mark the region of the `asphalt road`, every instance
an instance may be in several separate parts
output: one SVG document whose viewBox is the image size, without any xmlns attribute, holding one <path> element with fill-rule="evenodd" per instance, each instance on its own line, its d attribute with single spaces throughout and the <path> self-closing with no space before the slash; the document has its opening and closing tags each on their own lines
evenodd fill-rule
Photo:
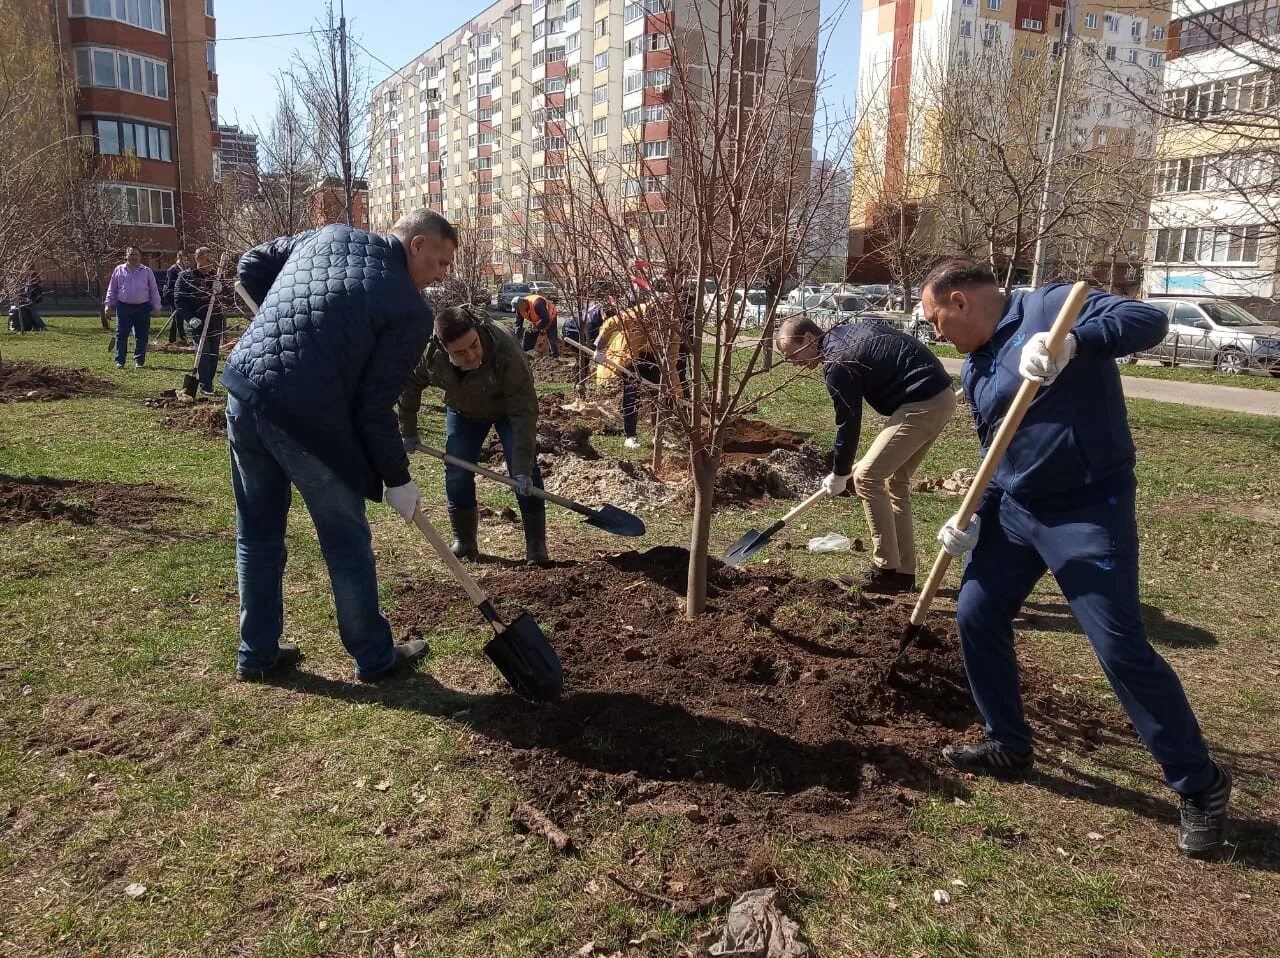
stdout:
<svg viewBox="0 0 1280 958">
<path fill-rule="evenodd" d="M 1123 388 L 1127 398 L 1137 398 L 1280 418 L 1280 392 L 1168 380 L 1151 379 L 1122 375 Z M 949 373 L 958 374 L 963 360 L 951 358 L 940 359 Z"/>
</svg>

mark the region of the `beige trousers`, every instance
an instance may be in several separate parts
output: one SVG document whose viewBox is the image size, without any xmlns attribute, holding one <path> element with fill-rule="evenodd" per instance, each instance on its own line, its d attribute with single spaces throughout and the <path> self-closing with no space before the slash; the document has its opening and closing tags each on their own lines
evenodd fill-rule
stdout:
<svg viewBox="0 0 1280 958">
<path fill-rule="evenodd" d="M 853 481 L 856 492 L 862 501 L 873 545 L 873 560 L 876 567 L 913 575 L 917 566 L 911 510 L 910 489 L 911 477 L 955 411 L 956 399 L 950 386 L 929 400 L 901 405 L 889 418 L 886 425 L 853 469 Z"/>
</svg>

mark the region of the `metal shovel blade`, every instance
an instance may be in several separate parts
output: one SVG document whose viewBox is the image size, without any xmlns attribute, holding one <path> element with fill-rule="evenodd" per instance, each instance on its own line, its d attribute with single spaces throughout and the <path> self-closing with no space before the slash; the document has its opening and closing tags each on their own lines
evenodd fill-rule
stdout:
<svg viewBox="0 0 1280 958">
<path fill-rule="evenodd" d="M 587 523 L 616 535 L 630 537 L 644 536 L 646 529 L 645 523 L 637 516 L 611 504 L 606 504 L 597 509 L 583 510 Z"/>
<path fill-rule="evenodd" d="M 484 646 L 484 651 L 515 692 L 527 700 L 537 704 L 551 703 L 557 701 L 563 688 L 563 672 L 558 656 L 536 622 L 529 613 L 523 612 Z"/>
<path fill-rule="evenodd" d="M 786 524 L 782 521 L 777 521 L 762 533 L 752 529 L 742 536 L 724 555 L 722 561 L 729 566 L 737 566 L 764 547 L 779 530 Z"/>
</svg>

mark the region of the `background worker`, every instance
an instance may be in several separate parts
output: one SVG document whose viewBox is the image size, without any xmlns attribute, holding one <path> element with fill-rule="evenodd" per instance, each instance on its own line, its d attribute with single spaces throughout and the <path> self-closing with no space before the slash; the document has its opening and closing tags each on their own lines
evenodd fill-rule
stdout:
<svg viewBox="0 0 1280 958">
<path fill-rule="evenodd" d="M 503 448 L 508 472 L 517 482 L 516 493 L 524 529 L 527 561 L 538 566 L 547 563 L 545 500 L 532 496 L 532 489 L 543 487 L 536 459 L 537 396 L 528 360 L 513 335 L 490 321 L 483 312 L 467 305 L 445 308 L 435 319 L 433 339 L 399 398 L 400 431 L 406 453 L 421 449 L 417 419 L 423 389 L 433 385 L 444 390 L 446 409 L 446 453 L 475 464 L 491 429 L 496 429 Z M 461 559 L 478 559 L 478 515 L 474 472 L 446 464 L 445 485 L 454 540 L 451 550 Z"/>
<path fill-rule="evenodd" d="M 225 323 L 225 309 L 227 299 L 217 273 L 217 263 L 212 250 L 207 247 L 199 247 L 195 253 L 195 267 L 182 272 L 178 278 L 173 297 L 177 312 L 173 326 L 181 324 L 195 349 L 199 349 L 202 335 L 204 339 L 203 349 L 197 359 L 196 370 L 200 395 L 214 397 L 213 377 L 216 371 Z M 206 315 L 212 299 L 213 311 L 209 318 L 209 329 L 207 335 L 203 333 Z"/>
<path fill-rule="evenodd" d="M 557 308 L 548 298 L 536 293 L 532 293 L 516 301 L 515 307 L 516 319 L 513 327 L 515 334 L 520 340 L 524 352 L 531 352 L 536 346 L 539 334 L 546 333 L 550 355 L 554 360 L 559 358 L 557 318 Z"/>
<path fill-rule="evenodd" d="M 910 494 L 910 480 L 954 412 L 955 402 L 951 379 L 936 356 L 914 337 L 872 321 L 862 320 L 824 332 L 810 318 L 799 316 L 783 319 L 774 338 L 778 349 L 790 362 L 809 367 L 823 365 L 825 382 L 835 408 L 836 430 L 832 472 L 823 480 L 823 487 L 832 497 L 843 493 L 851 477 L 862 504 L 873 545 L 873 564 L 860 584 L 864 591 L 885 594 L 908 592 L 915 589 L 916 556 Z M 854 461 L 860 435 L 863 399 L 888 420 L 856 465 Z"/>
<path fill-rule="evenodd" d="M 134 367 L 143 368 L 149 339 L 151 316 L 162 308 L 157 282 L 151 269 L 142 264 L 142 252 L 139 247 L 132 245 L 126 248 L 126 261 L 115 268 L 111 276 L 104 302 L 104 316 L 109 320 L 114 312 L 116 320 L 115 347 L 115 368 L 124 369 L 129 334 L 135 337 Z"/>
<path fill-rule="evenodd" d="M 606 359 L 620 367 L 633 371 L 642 379 L 657 386 L 663 379 L 663 361 L 667 372 L 676 369 L 679 355 L 679 335 L 663 336 L 662 320 L 657 314 L 649 315 L 653 304 L 639 304 L 620 310 L 605 320 L 594 343 L 594 359 L 597 364 L 597 381 L 603 384 L 620 377 L 622 390 L 622 415 L 625 435 L 624 444 L 627 448 L 638 448 L 638 418 L 640 385 L 635 378 L 617 372 L 605 363 Z"/>
<path fill-rule="evenodd" d="M 940 530 L 939 539 L 953 557 L 970 551 L 957 604 L 958 627 L 972 694 L 985 722 L 987 739 L 977 744 L 948 746 L 942 754 L 954 766 L 969 773 L 1029 769 L 1034 760 L 1032 732 L 1024 718 L 1011 621 L 1043 573 L 1050 570 L 1091 644 L 1116 695 L 1173 790 L 1181 796 L 1180 851 L 1195 858 L 1213 855 L 1222 848 L 1231 784 L 1229 771 L 1212 761 L 1178 676 L 1148 642 L 1139 601 L 1135 452 L 1115 358 L 1153 347 L 1165 337 L 1167 317 L 1147 304 L 1095 291 L 1091 293 L 1074 327 L 1055 356 L 1048 353 L 1048 332 L 1070 287 L 1059 284 L 1006 298 L 987 265 L 954 259 L 937 265 L 922 285 L 923 312 L 941 335 L 966 355 L 961 379 L 982 444 L 988 444 L 1024 378 L 1042 382 L 970 527 L 957 530 L 954 517 Z"/>
<path fill-rule="evenodd" d="M 394 642 L 388 621 L 379 610 L 376 568 L 364 500 L 386 500 L 406 522 L 411 522 L 421 503 L 397 429 L 393 405 L 432 334 L 432 314 L 419 290 L 444 276 L 457 246 L 456 232 L 444 218 L 425 209 L 404 214 L 385 238 L 340 224 L 275 241 L 247 252 L 238 265 L 239 280 L 260 310 L 229 356 L 221 380 L 228 392 L 227 419 L 237 523 L 237 564 L 241 609 L 237 678 L 260 681 L 300 661 L 298 645 L 283 642 L 283 577 L 286 561 L 285 534 L 293 487 L 297 488 L 314 523 L 334 593 L 339 634 L 361 681 L 381 681 L 427 654 L 426 641 Z"/>
<path fill-rule="evenodd" d="M 182 272 L 192 268 L 192 259 L 186 250 L 180 250 L 175 261 L 166 272 L 161 290 L 162 309 L 168 311 L 173 319 L 169 326 L 168 342 L 172 344 L 176 342 L 186 342 L 186 330 L 180 318 L 172 315 L 176 311 L 175 296 L 177 289 L 178 280 Z"/>
</svg>

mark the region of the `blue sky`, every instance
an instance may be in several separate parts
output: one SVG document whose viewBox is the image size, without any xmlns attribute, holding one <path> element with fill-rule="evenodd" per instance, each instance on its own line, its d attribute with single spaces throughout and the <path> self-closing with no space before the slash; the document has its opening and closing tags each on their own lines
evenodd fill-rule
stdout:
<svg viewBox="0 0 1280 958">
<path fill-rule="evenodd" d="M 319 0 L 215 0 L 218 36 L 219 110 L 223 123 L 265 124 L 273 109 L 274 73 L 287 66 L 294 51 L 311 43 L 307 35 L 236 40 L 228 39 L 305 31 L 323 14 L 324 6 Z M 486 0 L 347 0 L 346 9 L 352 33 L 376 56 L 398 68 L 488 5 Z M 836 116 L 850 113 L 856 86 L 856 62 L 861 3 L 844 0 L 821 0 L 824 19 L 835 21 L 827 45 L 825 98 Z M 373 63 L 375 83 L 390 72 Z"/>
</svg>

